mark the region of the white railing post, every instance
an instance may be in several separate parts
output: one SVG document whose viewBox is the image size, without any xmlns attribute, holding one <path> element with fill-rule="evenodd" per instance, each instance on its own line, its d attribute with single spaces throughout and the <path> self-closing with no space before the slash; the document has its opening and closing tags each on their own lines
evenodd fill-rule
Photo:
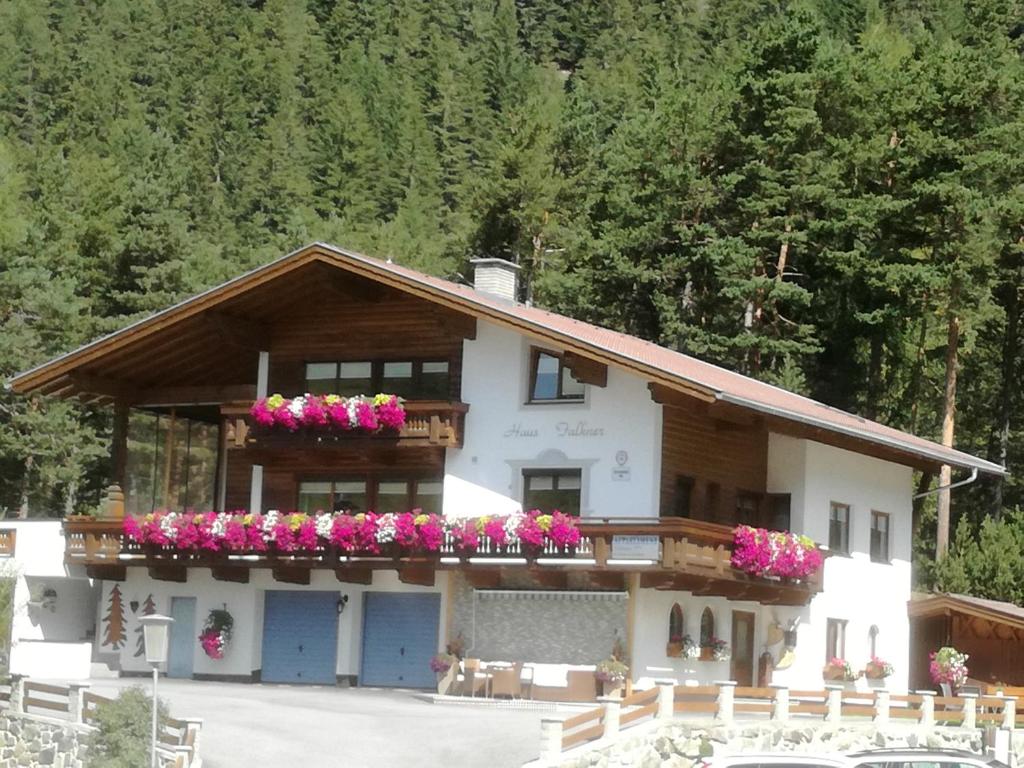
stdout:
<svg viewBox="0 0 1024 768">
<path fill-rule="evenodd" d="M 675 680 L 658 679 L 654 681 L 658 688 L 658 707 L 656 717 L 659 719 L 671 719 L 674 715 Z"/>
<path fill-rule="evenodd" d="M 959 695 L 964 700 L 963 711 L 963 720 L 962 727 L 967 728 L 977 728 L 977 722 L 976 718 L 977 712 L 977 694 L 969 694 L 963 693 Z"/>
<path fill-rule="evenodd" d="M 826 718 L 827 722 L 838 723 L 841 719 L 843 687 L 827 686 L 827 711 Z"/>
<path fill-rule="evenodd" d="M 555 759 L 561 756 L 562 750 L 563 728 L 563 720 L 561 716 L 543 715 L 541 719 L 540 759 Z"/>
<path fill-rule="evenodd" d="M 9 703 L 10 711 L 14 713 L 25 713 L 24 700 L 24 675 L 16 673 L 9 674 L 10 682 L 10 696 Z"/>
<path fill-rule="evenodd" d="M 1002 696 L 1003 704 L 1001 727 L 1012 731 L 1015 729 L 1016 712 L 1016 697 L 1012 696 Z"/>
<path fill-rule="evenodd" d="M 775 690 L 775 694 L 772 709 L 771 719 L 779 721 L 785 721 L 789 719 L 789 689 L 787 685 L 777 684 L 773 684 L 769 686 Z"/>
<path fill-rule="evenodd" d="M 885 689 L 879 689 L 875 691 L 874 716 L 874 723 L 881 725 L 888 724 L 890 719 L 890 692 Z"/>
<path fill-rule="evenodd" d="M 717 706 L 716 719 L 726 722 L 730 722 L 734 720 L 735 690 L 737 683 L 734 681 L 716 681 L 715 684 L 719 689 L 719 693 L 717 701 Z"/>
<path fill-rule="evenodd" d="M 68 705 L 70 720 L 74 723 L 83 723 L 83 692 L 89 688 L 89 683 L 71 682 L 68 685 L 69 692 L 68 697 Z"/>
<path fill-rule="evenodd" d="M 620 726 L 621 700 L 618 696 L 601 696 L 596 700 L 604 706 L 604 728 L 603 735 L 605 738 L 614 737 L 619 731 Z"/>
<path fill-rule="evenodd" d="M 935 723 L 935 702 L 934 704 L 935 695 L 933 691 L 929 690 L 921 690 L 914 692 L 921 697 L 922 699 L 920 706 L 920 725 L 924 727 L 932 727 Z"/>
</svg>

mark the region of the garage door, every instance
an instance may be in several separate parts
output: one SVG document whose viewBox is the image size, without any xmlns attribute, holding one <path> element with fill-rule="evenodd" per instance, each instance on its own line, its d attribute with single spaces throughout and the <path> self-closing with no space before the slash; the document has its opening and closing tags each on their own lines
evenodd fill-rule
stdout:
<svg viewBox="0 0 1024 768">
<path fill-rule="evenodd" d="M 430 659 L 437 651 L 440 604 L 440 595 L 431 594 L 366 593 L 365 597 L 362 651 L 362 665 L 361 684 L 369 686 L 431 688 L 436 686 L 436 677 L 429 667 Z"/>
<path fill-rule="evenodd" d="M 337 624 L 337 610 L 338 592 L 266 591 L 265 600 L 262 651 L 262 680 L 268 682 L 318 684 L 336 684 Z"/>
</svg>

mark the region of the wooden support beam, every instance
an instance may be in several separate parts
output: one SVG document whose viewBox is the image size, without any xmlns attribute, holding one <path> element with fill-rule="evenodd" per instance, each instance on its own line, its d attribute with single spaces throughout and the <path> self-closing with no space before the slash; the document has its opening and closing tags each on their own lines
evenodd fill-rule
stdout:
<svg viewBox="0 0 1024 768">
<path fill-rule="evenodd" d="M 142 407 L 151 406 L 164 406 L 217 404 L 241 401 L 251 401 L 256 399 L 256 388 L 254 384 L 235 384 L 233 385 L 176 386 L 157 387 L 139 390 L 135 394 L 135 405 Z"/>
<path fill-rule="evenodd" d="M 501 574 L 499 569 L 480 569 L 470 568 L 464 572 L 467 579 L 472 586 L 477 589 L 491 589 L 498 588 L 501 583 Z"/>
<path fill-rule="evenodd" d="M 372 569 L 363 567 L 345 566 L 338 566 L 334 571 L 336 577 L 339 582 L 368 585 L 372 584 L 373 573 Z"/>
<path fill-rule="evenodd" d="M 671 388 L 651 381 L 648 386 L 653 402 L 665 405 L 676 405 L 684 407 L 689 407 L 693 405 L 695 400 L 707 403 L 716 401 L 716 396 L 713 391 L 701 388 L 695 386 L 691 387 L 681 384 Z"/>
<path fill-rule="evenodd" d="M 584 357 L 573 352 L 568 351 L 563 354 L 563 363 L 571 372 L 574 378 L 586 384 L 603 388 L 607 386 L 608 368 L 606 364 Z"/>
<path fill-rule="evenodd" d="M 92 564 L 86 566 L 86 575 L 93 579 L 107 581 L 126 581 L 126 566 L 122 565 L 114 565 Z"/>
<path fill-rule="evenodd" d="M 310 582 L 310 568 L 298 566 L 284 565 L 279 564 L 272 567 L 272 575 L 275 581 L 300 585 L 308 585 Z"/>
<path fill-rule="evenodd" d="M 399 578 L 402 583 L 424 586 L 434 586 L 435 582 L 435 575 L 436 571 L 434 567 L 429 565 L 424 566 L 416 565 L 407 565 L 399 568 L 398 573 Z"/>
<path fill-rule="evenodd" d="M 250 577 L 250 569 L 245 566 L 215 566 L 211 568 L 211 574 L 214 579 L 220 581 L 239 583 L 245 584 L 249 583 Z"/>
<path fill-rule="evenodd" d="M 155 580 L 182 583 L 187 583 L 187 569 L 184 565 L 180 565 L 169 563 L 161 563 L 163 564 L 153 565 L 148 568 L 149 576 Z"/>
</svg>

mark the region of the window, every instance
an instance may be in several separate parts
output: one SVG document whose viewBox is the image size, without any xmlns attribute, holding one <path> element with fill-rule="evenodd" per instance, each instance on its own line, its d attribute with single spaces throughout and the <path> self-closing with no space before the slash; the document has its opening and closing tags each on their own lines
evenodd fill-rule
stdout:
<svg viewBox="0 0 1024 768">
<path fill-rule="evenodd" d="M 827 620 L 826 639 L 826 649 L 825 658 L 827 663 L 834 658 L 845 659 L 845 639 L 847 620 L 835 619 L 831 618 Z"/>
<path fill-rule="evenodd" d="M 525 510 L 539 509 L 544 512 L 558 510 L 566 514 L 579 516 L 581 507 L 581 470 L 577 469 L 567 470 L 524 470 L 524 492 L 523 505 Z"/>
<path fill-rule="evenodd" d="M 684 633 L 683 612 L 679 604 L 675 603 L 670 610 L 669 625 L 669 642 L 681 642 Z"/>
<path fill-rule="evenodd" d="M 759 494 L 745 491 L 738 491 L 736 495 L 736 522 L 739 524 L 752 525 L 756 526 L 759 525 L 759 514 L 760 498 Z"/>
<path fill-rule="evenodd" d="M 391 512 L 406 512 L 418 508 L 428 513 L 442 513 L 442 479 L 433 477 L 408 479 L 382 477 L 368 479 L 306 480 L 299 483 L 298 511 L 313 513 L 320 511 L 343 511 L 354 513 L 373 511 L 380 513 Z"/>
<path fill-rule="evenodd" d="M 691 518 L 693 495 L 695 484 L 694 478 L 681 475 L 677 475 L 675 483 L 674 492 L 672 500 L 672 505 L 668 513 L 669 516 L 684 518 Z"/>
<path fill-rule="evenodd" d="M 700 646 L 703 648 L 710 647 L 713 639 L 715 638 L 715 622 L 713 613 L 709 606 L 702 611 L 700 626 Z"/>
<path fill-rule="evenodd" d="M 146 514 L 157 509 L 178 510 L 208 510 L 214 508 L 219 445 L 219 429 L 217 425 L 170 414 L 159 414 L 132 410 L 129 415 L 125 477 L 125 510 L 132 514 Z"/>
<path fill-rule="evenodd" d="M 830 506 L 829 533 L 829 547 L 832 551 L 844 554 L 849 554 L 850 505 L 832 502 Z"/>
<path fill-rule="evenodd" d="M 306 391 L 312 394 L 338 394 L 343 396 L 372 395 L 381 392 L 412 400 L 447 400 L 451 398 L 449 370 L 450 366 L 448 360 L 379 360 L 374 361 L 318 362 L 306 364 Z"/>
<path fill-rule="evenodd" d="M 890 563 L 890 517 L 887 513 L 872 511 L 871 516 L 870 556 L 872 561 L 878 563 Z"/>
<path fill-rule="evenodd" d="M 720 485 L 715 482 L 711 482 L 706 485 L 704 519 L 712 521 L 717 520 L 719 511 Z"/>
<path fill-rule="evenodd" d="M 556 353 L 533 348 L 531 355 L 530 391 L 529 402 L 562 401 L 575 401 L 582 400 L 584 396 L 584 384 L 574 378 L 571 371 L 564 364 L 562 356 Z"/>
<path fill-rule="evenodd" d="M 791 524 L 791 499 L 790 494 L 768 494 L 769 528 L 776 531 L 789 531 Z"/>
</svg>

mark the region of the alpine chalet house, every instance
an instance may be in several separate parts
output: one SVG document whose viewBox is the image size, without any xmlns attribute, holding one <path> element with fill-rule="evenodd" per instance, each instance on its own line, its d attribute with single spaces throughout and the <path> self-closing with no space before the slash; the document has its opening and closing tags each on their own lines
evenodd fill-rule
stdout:
<svg viewBox="0 0 1024 768">
<path fill-rule="evenodd" d="M 825 662 L 838 656 L 859 672 L 875 656 L 893 665 L 887 688 L 907 689 L 912 473 L 948 464 L 963 470 L 1003 473 L 1002 467 L 844 412 L 647 342 L 515 302 L 516 267 L 498 259 L 477 260 L 473 289 L 324 244 L 314 244 L 22 374 L 10 383 L 15 392 L 109 403 L 115 416 L 111 488 L 102 516 L 64 520 L 65 565 L 81 599 L 60 600 L 61 610 L 80 611 L 83 598 L 95 620 L 93 657 L 126 672 L 146 670 L 137 640 L 138 617 L 156 611 L 174 616 L 169 675 L 212 679 L 418 687 L 436 684 L 430 657 L 454 644 L 466 658 L 536 664 L 551 689 L 619 649 L 634 681 L 654 677 L 822 688 Z"/>
</svg>

